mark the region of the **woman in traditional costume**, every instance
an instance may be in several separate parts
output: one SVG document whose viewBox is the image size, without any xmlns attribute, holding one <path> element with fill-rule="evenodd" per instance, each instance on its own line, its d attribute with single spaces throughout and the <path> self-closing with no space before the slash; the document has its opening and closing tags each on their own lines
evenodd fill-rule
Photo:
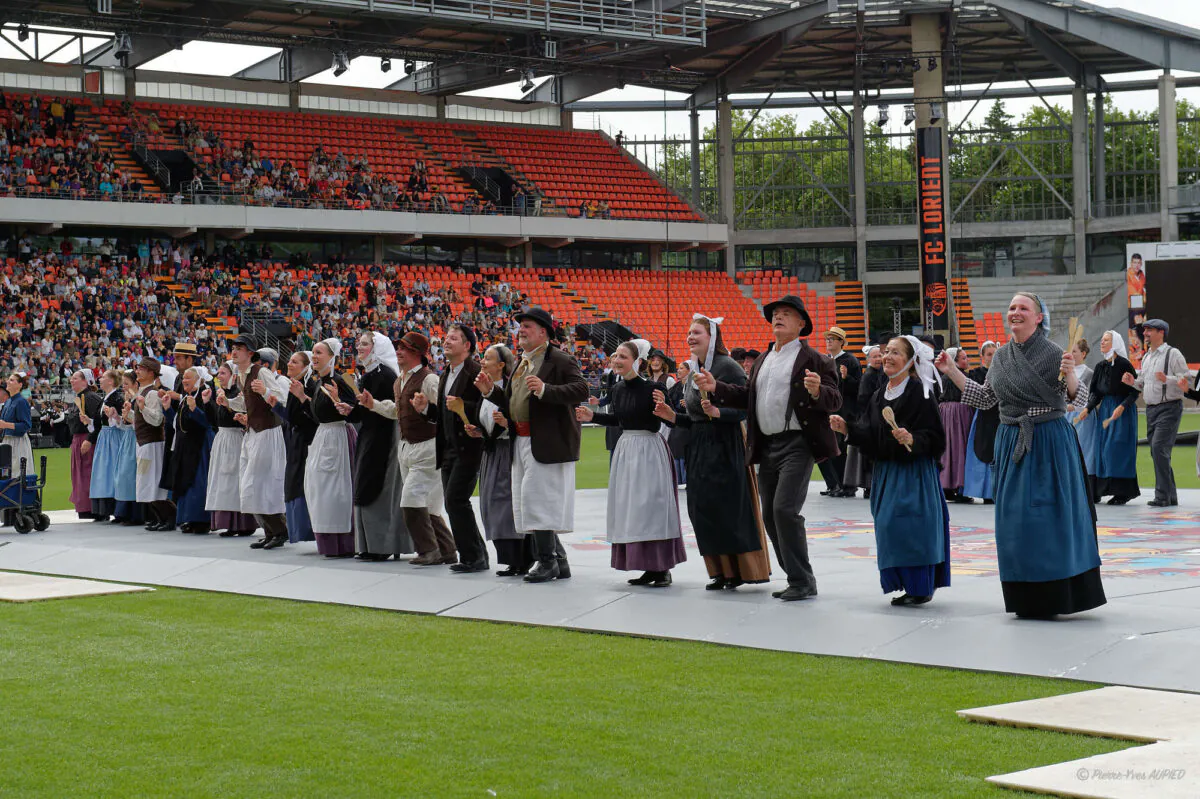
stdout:
<svg viewBox="0 0 1200 799">
<path fill-rule="evenodd" d="M 881 346 L 870 344 L 862 347 L 867 360 L 867 366 L 863 371 L 858 388 L 858 418 L 847 422 L 863 421 L 871 397 L 887 381 L 882 369 L 883 358 Z M 848 441 L 845 473 L 843 477 L 843 487 L 848 490 L 864 488 L 864 499 L 869 499 L 871 494 L 871 485 L 872 463 L 870 455 Z"/>
<path fill-rule="evenodd" d="M 1013 340 L 998 350 L 982 386 L 964 375 L 946 355 L 938 356 L 937 367 L 962 391 L 964 402 L 980 410 L 999 404 L 1001 425 L 995 443 L 995 521 L 998 562 L 1006 610 L 1024 618 L 1045 618 L 1084 611 L 1105 604 L 1094 514 L 1075 431 L 1065 417 L 1068 400 L 1078 408 L 1087 402 L 1088 388 L 1077 383 L 1072 357 L 1048 339 L 1049 313 L 1036 294 L 1021 292 L 1012 298 L 1007 316 Z"/>
<path fill-rule="evenodd" d="M 353 508 L 353 491 L 350 443 L 346 418 L 336 407 L 338 403 L 356 404 L 354 392 L 336 372 L 334 367 L 341 348 L 340 340 L 330 337 L 314 345 L 312 361 L 318 380 L 306 409 L 318 426 L 308 452 L 305 468 L 304 491 L 319 553 L 330 558 L 353 557 L 355 544 L 352 530 Z"/>
<path fill-rule="evenodd" d="M 289 358 L 285 368 L 289 384 L 287 399 L 283 403 L 271 394 L 266 398 L 273 411 L 283 422 L 285 456 L 286 456 L 284 486 L 285 512 L 289 544 L 315 540 L 304 491 L 305 467 L 309 449 L 318 425 L 305 408 L 318 384 L 312 373 L 312 352 L 296 351 Z"/>
<path fill-rule="evenodd" d="M 169 484 L 176 507 L 176 522 L 183 533 L 206 534 L 211 530 L 211 517 L 206 505 L 210 459 L 215 433 L 214 426 L 208 418 L 204 401 L 201 395 L 211 378 L 205 367 L 192 367 L 185 370 L 182 377 L 182 390 L 173 419 L 172 455 L 168 462 Z"/>
<path fill-rule="evenodd" d="M 1096 365 L 1090 385 L 1087 408 L 1078 414 L 1082 422 L 1094 415 L 1099 424 L 1092 444 L 1094 472 L 1091 496 L 1095 503 L 1109 495 L 1108 505 L 1123 505 L 1140 494 L 1137 473 L 1138 415 L 1136 403 L 1139 393 L 1136 388 L 1121 382 L 1124 374 L 1137 374 L 1126 355 L 1125 343 L 1120 334 L 1110 330 L 1102 336 L 1099 347 L 1105 359 Z"/>
<path fill-rule="evenodd" d="M 745 385 L 747 378 L 742 366 L 729 356 L 721 337 L 720 325 L 723 320 L 696 314 L 686 336 L 691 355 L 689 377 L 684 383 L 682 403 L 656 403 L 655 413 L 666 422 L 691 431 L 687 451 L 687 501 L 689 515 L 710 580 L 706 590 L 734 589 L 746 583 L 767 583 L 770 576 L 770 562 L 751 470 L 746 467 L 743 427 L 744 411 L 715 407 L 705 395 L 697 389 L 693 376 L 703 367 L 718 380 L 734 385 Z"/>
<path fill-rule="evenodd" d="M 28 434 L 32 426 L 32 412 L 28 401 L 21 392 L 27 387 L 27 379 L 23 374 L 13 373 L 7 379 L 4 390 L 8 397 L 0 411 L 0 443 L 11 446 L 11 473 L 15 478 L 21 474 L 21 460 L 25 459 L 26 475 L 32 475 L 36 472 L 32 448 Z"/>
<path fill-rule="evenodd" d="M 967 497 L 983 499 L 984 504 L 994 504 L 993 493 L 993 467 L 995 434 L 999 426 L 999 410 L 997 406 L 989 409 L 975 411 L 966 448 L 966 459 L 964 467 L 964 485 L 961 493 Z M 981 365 L 970 370 L 967 374 L 976 383 L 983 385 L 998 345 L 989 339 L 980 348 Z"/>
<path fill-rule="evenodd" d="M 211 528 L 221 530 L 220 537 L 250 536 L 258 527 L 253 515 L 241 513 L 240 468 L 241 453 L 246 427 L 236 418 L 237 414 L 227 406 L 216 402 L 216 397 L 211 395 L 204 405 L 210 424 L 216 431 L 210 452 L 206 491 L 205 510 L 210 513 Z M 235 366 L 230 360 L 218 367 L 216 392 L 231 400 L 238 395 Z"/>
<path fill-rule="evenodd" d="M 114 522 L 122 521 L 116 512 L 116 486 L 120 432 L 118 427 L 114 426 L 114 419 L 119 417 L 124 401 L 124 395 L 121 389 L 121 372 L 109 369 L 100 376 L 99 383 L 102 394 L 100 412 L 96 418 L 88 420 L 98 430 L 93 457 L 89 494 L 91 499 L 93 516 L 98 522 L 113 516 Z"/>
<path fill-rule="evenodd" d="M 468 435 L 482 438 L 484 443 L 479 486 L 480 510 L 486 539 L 492 542 L 496 552 L 496 561 L 507 568 L 497 571 L 497 576 L 522 576 L 533 566 L 534 559 L 530 537 L 516 530 L 513 516 L 511 474 L 513 445 L 506 418 L 497 405 L 485 398 L 480 404 L 478 424 L 465 428 Z M 502 392 L 516 365 L 516 357 L 507 346 L 496 344 L 486 350 L 481 362 L 481 368 Z"/>
<path fill-rule="evenodd" d="M 942 386 L 938 408 L 946 438 L 945 449 L 941 456 L 942 468 L 940 478 L 946 498 L 957 503 L 971 504 L 974 500 L 963 494 L 967 444 L 974 410 L 962 401 L 961 391 L 951 384 Z M 969 364 L 966 352 L 960 348 L 947 348 L 946 352 L 958 369 L 965 372 Z"/>
<path fill-rule="evenodd" d="M 662 397 L 662 386 L 641 376 L 641 367 L 650 354 L 650 343 L 641 338 L 620 344 L 612 357 L 613 371 L 623 380 L 614 387 L 610 407 L 613 413 L 597 413 L 586 407 L 576 408 L 577 419 L 582 422 L 592 421 L 605 426 L 619 425 L 623 432 L 612 455 L 607 506 L 607 538 L 612 546 L 611 566 L 619 571 L 642 570 L 643 575 L 629 580 L 629 584 L 668 587 L 673 581 L 669 570 L 686 559 L 678 508 L 677 487 L 669 446 L 659 431 L 663 421 L 655 413 L 655 391 Z"/>
<path fill-rule="evenodd" d="M 872 395 L 858 422 L 831 415 L 830 426 L 873 457 L 874 466 L 871 510 L 874 521 L 881 586 L 884 593 L 905 592 L 891 601 L 895 606 L 915 606 L 929 602 L 937 588 L 950 586 L 949 514 L 938 473 L 946 438 L 934 389 L 937 381 L 931 348 L 910 335 L 891 339 L 882 360 L 887 383 Z"/>
<path fill-rule="evenodd" d="M 403 519 L 401 504 L 402 487 L 397 451 L 397 423 L 356 403 L 349 412 L 348 420 L 359 426 L 355 448 L 353 475 L 354 485 L 354 523 L 358 558 L 366 560 L 386 560 L 394 555 L 397 560 L 404 554 L 413 552 L 415 548 Z M 400 370 L 393 342 L 383 333 L 367 332 L 360 336 L 357 345 L 359 371 L 359 391 L 381 399 L 391 398 Z"/>
<path fill-rule="evenodd" d="M 75 394 L 74 402 L 66 412 L 66 424 L 71 434 L 70 457 L 70 472 L 72 488 L 69 499 L 80 519 L 93 519 L 90 492 L 93 467 L 94 449 L 100 429 L 93 422 L 100 416 L 103 399 L 93 388 L 94 376 L 90 369 L 75 371 L 69 378 L 70 385 Z M 34 471 L 31 459 L 29 473 Z"/>
<path fill-rule="evenodd" d="M 125 399 L 118 414 L 108 414 L 112 425 L 118 432 L 116 457 L 116 472 L 114 490 L 115 508 L 115 518 L 120 518 L 123 526 L 133 526 L 143 524 L 145 517 L 145 509 L 137 500 L 137 439 L 134 424 L 134 401 L 139 389 L 136 371 L 130 370 L 121 374 L 121 393 Z"/>
</svg>

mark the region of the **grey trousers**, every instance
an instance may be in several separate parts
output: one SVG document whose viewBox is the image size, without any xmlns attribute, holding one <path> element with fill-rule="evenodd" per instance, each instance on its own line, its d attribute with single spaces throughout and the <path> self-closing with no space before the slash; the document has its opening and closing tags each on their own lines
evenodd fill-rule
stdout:
<svg viewBox="0 0 1200 799">
<path fill-rule="evenodd" d="M 1146 407 L 1147 435 L 1155 472 L 1155 500 L 1177 504 L 1178 498 L 1174 474 L 1171 463 L 1172 454 L 1181 420 L 1183 407 L 1181 399 L 1153 405 Z"/>
<path fill-rule="evenodd" d="M 816 590 L 816 582 L 809 559 L 804 516 L 801 512 L 806 499 L 814 463 L 814 459 L 801 432 L 787 432 L 766 438 L 758 478 L 764 525 L 775 550 L 776 557 L 786 573 L 789 585 Z"/>
</svg>

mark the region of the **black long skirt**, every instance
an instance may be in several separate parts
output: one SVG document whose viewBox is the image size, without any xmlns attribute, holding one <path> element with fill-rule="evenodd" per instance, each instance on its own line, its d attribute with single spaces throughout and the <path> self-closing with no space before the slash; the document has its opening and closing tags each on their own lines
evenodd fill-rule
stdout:
<svg viewBox="0 0 1200 799">
<path fill-rule="evenodd" d="M 728 555 L 757 551 L 761 549 L 745 464 L 744 443 L 740 424 L 700 422 L 692 423 L 686 458 L 687 484 L 687 505 L 700 553 L 705 556 Z"/>
<path fill-rule="evenodd" d="M 1028 618 L 1047 618 L 1057 615 L 1067 615 L 1092 609 L 1105 604 L 1106 600 L 1101 581 L 1100 568 L 1096 567 L 1073 577 L 1045 582 L 1001 582 L 1006 611 Z"/>
</svg>

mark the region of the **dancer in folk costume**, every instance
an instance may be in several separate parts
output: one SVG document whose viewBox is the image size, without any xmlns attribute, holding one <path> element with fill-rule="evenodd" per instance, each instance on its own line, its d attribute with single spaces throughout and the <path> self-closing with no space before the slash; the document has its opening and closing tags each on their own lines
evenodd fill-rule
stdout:
<svg viewBox="0 0 1200 799">
<path fill-rule="evenodd" d="M 121 386 L 121 373 L 116 370 L 108 370 L 101 375 L 98 382 L 102 393 L 100 412 L 97 417 L 88 419 L 87 425 L 98 432 L 94 451 L 89 492 L 92 504 L 92 512 L 96 521 L 103 521 L 112 516 L 116 523 L 122 520 L 116 512 L 116 489 L 121 432 L 113 421 L 119 417 L 125 398 Z"/>
<path fill-rule="evenodd" d="M 1136 377 L 1136 371 L 1128 359 L 1123 338 L 1115 331 L 1110 330 L 1103 334 L 1099 347 L 1105 359 L 1096 366 L 1090 382 L 1087 407 L 1077 414 L 1082 426 L 1090 420 L 1097 425 L 1092 443 L 1092 498 L 1096 503 L 1108 495 L 1108 505 L 1123 505 L 1141 494 L 1137 474 L 1138 416 L 1137 401 L 1140 392 L 1123 381 L 1126 375 Z"/>
<path fill-rule="evenodd" d="M 207 415 L 202 393 L 210 390 L 211 377 L 203 366 L 194 366 L 185 370 L 182 376 L 178 401 L 169 398 L 165 401 L 174 405 L 172 451 L 168 469 L 170 489 L 176 506 L 176 521 L 183 533 L 206 534 L 211 531 L 211 514 L 206 510 L 207 484 L 215 428 Z"/>
<path fill-rule="evenodd" d="M 312 351 L 312 365 L 317 382 L 305 408 L 318 426 L 308 450 L 305 467 L 304 488 L 310 519 L 320 553 L 329 558 L 352 557 L 355 553 L 354 535 L 352 530 L 353 508 L 353 494 L 351 446 L 346 418 L 356 401 L 354 391 L 336 371 L 336 364 L 342 345 L 336 337 L 317 342 Z"/>
<path fill-rule="evenodd" d="M 245 426 L 226 402 L 219 402 L 237 397 L 239 392 L 235 377 L 236 367 L 232 361 L 225 361 L 218 370 L 215 389 L 207 387 L 202 395 L 210 424 L 216 430 L 210 453 L 205 508 L 210 513 L 212 529 L 221 530 L 220 537 L 251 536 L 258 526 L 253 515 L 242 513 L 240 484 L 241 452 L 245 434 Z"/>
<path fill-rule="evenodd" d="M 71 490 L 70 499 L 80 519 L 93 519 L 97 516 L 92 512 L 91 491 L 94 451 L 99 435 L 98 419 L 102 413 L 103 398 L 94 390 L 94 374 L 89 368 L 74 372 L 69 379 L 71 387 L 75 394 L 73 405 L 66 410 L 66 421 L 71 437 L 70 458 Z"/>
</svg>

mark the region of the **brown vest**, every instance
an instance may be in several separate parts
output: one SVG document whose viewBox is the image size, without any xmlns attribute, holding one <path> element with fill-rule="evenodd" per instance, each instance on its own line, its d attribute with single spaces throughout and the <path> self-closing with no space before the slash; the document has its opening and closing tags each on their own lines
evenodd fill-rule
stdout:
<svg viewBox="0 0 1200 799">
<path fill-rule="evenodd" d="M 280 425 L 279 418 L 261 395 L 251 389 L 251 384 L 257 379 L 262 368 L 261 364 L 255 364 L 250 368 L 246 381 L 246 385 L 241 389 L 245 402 L 248 427 L 251 431 L 260 432 L 274 428 Z"/>
<path fill-rule="evenodd" d="M 136 409 L 135 402 L 134 417 L 134 425 L 136 440 L 138 446 L 165 441 L 164 425 L 154 426 L 145 421 L 141 412 Z M 152 384 L 139 392 L 139 396 L 147 396 L 155 390 Z"/>
<path fill-rule="evenodd" d="M 433 439 L 436 434 L 436 424 L 414 409 L 411 402 L 414 395 L 419 392 L 430 370 L 424 366 L 408 378 L 407 384 L 401 389 L 401 377 L 397 378 L 395 385 L 395 401 L 400 432 L 403 440 L 409 443 L 419 443 Z M 436 397 L 429 398 L 431 403 L 436 402 Z"/>
</svg>

